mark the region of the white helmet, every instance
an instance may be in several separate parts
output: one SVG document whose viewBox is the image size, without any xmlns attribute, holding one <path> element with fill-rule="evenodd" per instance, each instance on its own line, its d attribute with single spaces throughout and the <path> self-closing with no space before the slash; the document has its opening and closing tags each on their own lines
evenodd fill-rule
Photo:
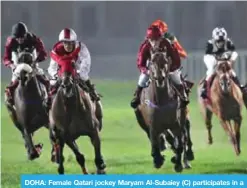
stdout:
<svg viewBox="0 0 247 188">
<path fill-rule="evenodd" d="M 66 28 L 62 30 L 59 35 L 59 41 L 68 41 L 75 42 L 77 39 L 77 35 L 73 29 L 69 28 Z"/>
<path fill-rule="evenodd" d="M 212 38 L 216 41 L 221 40 L 225 40 L 223 41 L 227 40 L 227 33 L 225 29 L 224 28 L 220 28 L 216 27 L 212 32 Z"/>
</svg>

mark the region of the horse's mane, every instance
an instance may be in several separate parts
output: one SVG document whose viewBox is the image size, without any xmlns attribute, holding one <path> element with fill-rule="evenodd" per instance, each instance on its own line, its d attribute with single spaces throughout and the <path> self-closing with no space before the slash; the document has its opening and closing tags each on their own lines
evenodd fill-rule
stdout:
<svg viewBox="0 0 247 188">
<path fill-rule="evenodd" d="M 229 72 L 232 68 L 231 63 L 230 65 L 229 61 L 220 61 L 220 63 L 219 63 L 217 68 L 218 72 L 225 73 Z"/>
</svg>

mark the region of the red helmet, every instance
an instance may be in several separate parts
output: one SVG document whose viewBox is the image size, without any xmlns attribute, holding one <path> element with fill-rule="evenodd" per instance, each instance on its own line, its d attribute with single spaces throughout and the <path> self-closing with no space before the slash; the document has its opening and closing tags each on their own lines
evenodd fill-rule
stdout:
<svg viewBox="0 0 247 188">
<path fill-rule="evenodd" d="M 147 30 L 146 35 L 147 39 L 155 40 L 159 39 L 162 35 L 161 31 L 160 30 L 157 26 L 150 26 Z"/>
<path fill-rule="evenodd" d="M 62 30 L 59 35 L 59 41 L 70 41 L 75 42 L 77 40 L 77 36 L 74 30 L 70 28 L 66 28 Z"/>
</svg>

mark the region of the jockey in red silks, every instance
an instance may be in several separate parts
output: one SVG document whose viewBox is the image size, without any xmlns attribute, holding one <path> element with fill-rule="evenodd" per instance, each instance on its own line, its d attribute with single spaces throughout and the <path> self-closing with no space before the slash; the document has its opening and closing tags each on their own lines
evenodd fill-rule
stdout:
<svg viewBox="0 0 247 188">
<path fill-rule="evenodd" d="M 48 70 L 48 72 L 52 78 L 50 82 L 50 85 L 51 83 L 53 89 L 52 94 L 56 92 L 58 84 L 57 83 L 57 75 L 59 67 L 58 62 L 60 58 L 64 58 L 68 57 L 75 62 L 75 68 L 78 74 L 81 81 L 83 81 L 87 87 L 92 100 L 99 101 L 100 99 L 95 90 L 94 85 L 92 85 L 90 80 L 89 78 L 89 74 L 91 66 L 91 58 L 90 53 L 87 48 L 85 44 L 77 40 L 77 35 L 73 29 L 69 28 L 65 28 L 60 32 L 59 36 L 59 40 L 54 46 L 50 54 L 51 58 L 50 64 Z"/>
<path fill-rule="evenodd" d="M 181 79 L 181 74 L 180 70 L 181 62 L 180 57 L 177 50 L 173 48 L 171 44 L 166 38 L 162 37 L 162 34 L 160 30 L 157 26 L 151 26 L 147 29 L 146 34 L 146 39 L 141 45 L 139 49 L 137 61 L 137 66 L 139 69 L 141 73 L 139 79 L 137 88 L 135 92 L 135 96 L 131 103 L 132 108 L 136 108 L 140 103 L 140 95 L 143 88 L 146 87 L 147 83 L 149 79 L 149 73 L 147 65 L 147 61 L 150 60 L 150 51 L 151 47 L 155 47 L 154 46 L 162 48 L 166 47 L 168 56 L 171 57 L 172 63 L 169 75 L 174 85 L 180 93 L 182 104 L 180 105 L 185 106 L 186 106 L 189 102 L 184 86 Z"/>
<path fill-rule="evenodd" d="M 44 72 L 38 65 L 38 63 L 44 61 L 47 57 L 47 53 L 45 49 L 44 45 L 41 39 L 39 38 L 34 34 L 28 31 L 27 27 L 23 22 L 19 22 L 12 27 L 12 36 L 7 37 L 7 42 L 6 42 L 4 55 L 3 62 L 4 65 L 12 69 L 13 73 L 15 69 L 18 64 L 18 54 L 27 49 L 32 50 L 30 49 L 35 49 L 36 51 L 37 56 L 35 60 L 36 64 L 35 62 L 36 75 L 39 81 L 46 87 L 47 93 L 49 93 L 49 81 L 45 76 Z M 7 98 L 7 102 L 12 106 L 14 105 L 13 96 L 13 94 L 18 85 L 19 82 L 17 77 L 13 74 L 12 77 L 11 83 L 7 86 L 6 90 Z M 50 97 L 48 95 L 47 105 L 49 106 L 50 101 Z"/>
<path fill-rule="evenodd" d="M 181 58 L 185 58 L 187 57 L 187 53 L 186 52 L 182 46 L 177 39 L 172 33 L 168 32 L 168 26 L 164 21 L 157 19 L 159 20 L 155 20 L 151 25 L 152 26 L 157 26 L 160 30 L 164 37 L 164 38 L 168 39 L 177 50 Z"/>
</svg>

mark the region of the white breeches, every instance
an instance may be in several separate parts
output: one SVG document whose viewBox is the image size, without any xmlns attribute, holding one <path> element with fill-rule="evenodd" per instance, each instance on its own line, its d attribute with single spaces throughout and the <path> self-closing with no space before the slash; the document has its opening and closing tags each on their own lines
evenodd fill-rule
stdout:
<svg viewBox="0 0 247 188">
<path fill-rule="evenodd" d="M 206 80 L 208 81 L 211 76 L 215 73 L 215 68 L 217 64 L 217 62 L 214 56 L 212 55 L 205 55 L 204 58 L 204 62 L 206 66 L 207 70 L 206 75 Z"/>
<path fill-rule="evenodd" d="M 176 85 L 181 85 L 182 84 L 181 75 L 181 71 L 179 70 L 175 70 L 174 72 L 170 72 L 169 75 L 170 77 L 172 82 Z"/>
<path fill-rule="evenodd" d="M 174 72 L 170 72 L 169 74 L 169 78 L 170 77 L 172 82 L 176 85 L 180 85 L 182 84 L 181 75 L 181 71 L 179 70 L 175 70 Z M 139 77 L 138 85 L 142 87 L 146 87 L 148 83 L 149 79 L 149 75 L 147 74 L 141 73 L 141 75 Z"/>
<path fill-rule="evenodd" d="M 215 70 L 217 63 L 217 62 L 214 56 L 212 55 L 205 55 L 204 58 L 204 62 L 206 66 L 207 70 L 206 75 L 206 81 L 208 81 L 210 77 L 214 74 L 216 70 Z M 235 71 L 232 69 L 231 73 L 233 77 L 234 76 L 235 78 L 236 74 Z M 236 58 L 235 56 L 231 56 L 234 57 L 230 59 L 233 61 L 237 59 Z"/>
<path fill-rule="evenodd" d="M 141 73 L 140 77 L 139 75 L 138 85 L 141 87 L 146 87 L 147 85 L 147 83 L 149 79 L 149 75 L 147 74 Z"/>
</svg>

